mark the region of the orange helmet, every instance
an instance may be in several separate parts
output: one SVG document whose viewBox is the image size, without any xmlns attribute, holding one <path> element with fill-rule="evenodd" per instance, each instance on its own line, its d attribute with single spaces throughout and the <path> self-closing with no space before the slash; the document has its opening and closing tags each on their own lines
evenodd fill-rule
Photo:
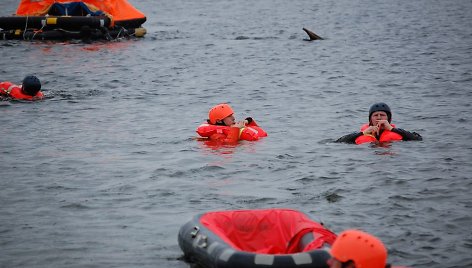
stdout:
<svg viewBox="0 0 472 268">
<path fill-rule="evenodd" d="M 233 114 L 234 113 L 232 109 L 228 104 L 222 103 L 223 104 L 219 104 L 211 108 L 209 112 L 209 120 L 211 124 L 215 124 L 217 122 L 215 121 L 221 120 Z"/>
<path fill-rule="evenodd" d="M 387 251 L 383 243 L 377 238 L 367 233 L 357 230 L 347 230 L 339 234 L 333 245 L 330 252 L 333 257 L 342 262 L 346 262 L 352 260 L 355 264 L 356 268 L 381 268 L 385 267 L 387 259 Z"/>
</svg>

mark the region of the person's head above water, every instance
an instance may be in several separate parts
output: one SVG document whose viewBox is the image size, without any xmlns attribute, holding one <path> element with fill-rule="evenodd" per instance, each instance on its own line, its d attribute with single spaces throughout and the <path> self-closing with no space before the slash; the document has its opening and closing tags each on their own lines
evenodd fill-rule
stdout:
<svg viewBox="0 0 472 268">
<path fill-rule="evenodd" d="M 387 251 L 384 245 L 377 237 L 361 231 L 352 229 L 353 230 L 347 230 L 339 234 L 332 246 L 330 252 L 332 257 L 329 261 L 330 268 L 339 268 L 343 267 L 358 268 L 381 268 L 386 267 L 387 255 Z"/>
<path fill-rule="evenodd" d="M 230 126 L 234 124 L 235 123 L 235 119 L 233 115 L 234 114 L 233 110 L 229 105 L 225 103 L 221 103 L 211 108 L 209 112 L 209 123 L 215 125 L 223 125 Z"/>
<path fill-rule="evenodd" d="M 390 108 L 387 104 L 380 102 L 381 103 L 376 103 L 371 106 L 369 110 L 369 125 L 376 125 L 374 121 L 379 120 L 388 120 L 389 123 L 391 123 L 392 117 L 391 109 Z"/>
<path fill-rule="evenodd" d="M 36 76 L 30 75 L 24 78 L 22 82 L 22 90 L 24 94 L 31 96 L 36 96 L 36 94 L 40 91 L 41 87 L 41 83 L 39 79 Z"/>
</svg>

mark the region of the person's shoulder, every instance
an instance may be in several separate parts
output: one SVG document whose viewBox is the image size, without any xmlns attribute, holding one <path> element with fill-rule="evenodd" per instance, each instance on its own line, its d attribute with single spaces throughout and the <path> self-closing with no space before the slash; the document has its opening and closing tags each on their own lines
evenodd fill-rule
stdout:
<svg viewBox="0 0 472 268">
<path fill-rule="evenodd" d="M 2 81 L 1 83 L 0 81 L 0 86 L 3 88 L 7 88 L 13 86 L 18 87 L 17 85 L 9 81 Z"/>
</svg>

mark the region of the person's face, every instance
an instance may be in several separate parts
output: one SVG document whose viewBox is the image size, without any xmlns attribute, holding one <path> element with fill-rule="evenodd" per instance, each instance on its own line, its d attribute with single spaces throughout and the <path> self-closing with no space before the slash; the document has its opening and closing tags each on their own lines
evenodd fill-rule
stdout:
<svg viewBox="0 0 472 268">
<path fill-rule="evenodd" d="M 227 126 L 231 126 L 231 125 L 235 124 L 235 118 L 233 114 L 231 114 L 231 115 L 223 119 L 223 123 Z"/>
<path fill-rule="evenodd" d="M 382 111 L 379 111 L 372 113 L 370 120 L 371 121 L 371 125 L 375 126 L 376 124 L 377 126 L 378 121 L 383 120 L 388 120 L 388 117 L 386 112 Z"/>
<path fill-rule="evenodd" d="M 335 258 L 333 257 L 327 261 L 329 268 L 355 268 L 355 267 L 354 263 L 350 262 L 348 262 L 348 264 L 343 266 L 343 263 Z"/>
</svg>

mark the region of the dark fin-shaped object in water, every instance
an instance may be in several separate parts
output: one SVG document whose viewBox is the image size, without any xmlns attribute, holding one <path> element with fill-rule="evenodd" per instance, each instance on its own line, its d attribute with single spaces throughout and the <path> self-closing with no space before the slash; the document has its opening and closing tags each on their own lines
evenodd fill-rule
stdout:
<svg viewBox="0 0 472 268">
<path fill-rule="evenodd" d="M 308 35 L 310 39 L 309 40 L 309 41 L 314 40 L 324 40 L 324 39 L 313 32 L 305 28 L 302 29 L 308 34 Z"/>
</svg>

